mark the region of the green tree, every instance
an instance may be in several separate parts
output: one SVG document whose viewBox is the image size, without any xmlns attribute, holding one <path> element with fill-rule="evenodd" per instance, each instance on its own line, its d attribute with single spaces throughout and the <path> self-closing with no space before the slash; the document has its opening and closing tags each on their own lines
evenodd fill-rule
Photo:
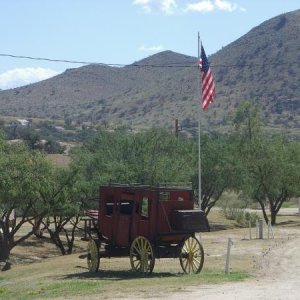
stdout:
<svg viewBox="0 0 300 300">
<path fill-rule="evenodd" d="M 253 185 L 256 186 L 256 190 L 252 191 L 254 199 L 258 201 L 262 209 L 266 223 L 269 223 L 269 218 L 266 212 L 266 206 L 269 206 L 270 220 L 273 226 L 276 222 L 276 217 L 283 203 L 293 197 L 299 195 L 299 187 L 298 187 L 300 176 L 300 157 L 299 144 L 288 142 L 282 138 L 278 137 L 271 142 L 264 144 L 265 149 L 260 149 L 259 155 L 264 155 L 252 167 L 252 175 L 250 179 Z"/>
<path fill-rule="evenodd" d="M 192 141 L 175 137 L 174 135 L 164 130 L 158 129 L 152 129 L 145 132 L 134 134 L 127 134 L 123 131 L 119 131 L 112 133 L 102 131 L 95 139 L 88 143 L 82 148 L 77 150 L 74 155 L 73 166 L 80 166 L 82 179 L 81 180 L 82 190 L 86 191 L 87 198 L 93 198 L 98 192 L 99 185 L 110 182 L 127 183 L 137 183 L 154 185 L 167 182 L 189 182 L 193 173 L 194 162 L 196 154 Z"/>
<path fill-rule="evenodd" d="M 236 174 L 237 170 L 235 167 L 234 148 L 228 136 L 217 134 L 202 134 L 201 137 L 201 209 L 208 215 L 212 207 L 213 208 L 225 190 L 234 188 L 236 184 Z M 194 167 L 193 186 L 199 196 L 198 167 L 198 162 L 195 161 Z"/>
<path fill-rule="evenodd" d="M 240 187 L 244 194 L 257 201 L 260 205 L 266 222 L 269 223 L 269 217 L 267 213 L 267 205 L 269 208 L 272 226 L 276 223 L 276 217 L 283 203 L 288 200 L 293 196 L 297 196 L 299 188 L 298 183 L 300 176 L 300 158 L 298 143 L 288 141 L 284 138 L 277 136 L 271 136 L 263 131 L 261 118 L 259 109 L 247 103 L 243 103 L 238 110 L 234 122 L 236 130 L 234 137 L 236 145 L 236 159 L 242 167 L 240 177 L 242 179 Z"/>
<path fill-rule="evenodd" d="M 42 149 L 42 147 L 39 133 L 33 129 L 29 128 L 25 128 L 24 130 L 20 132 L 20 138 L 22 138 L 29 149 L 33 150 Z"/>
<path fill-rule="evenodd" d="M 26 222 L 33 220 L 36 216 L 40 215 L 43 210 L 43 204 L 40 200 L 40 192 L 47 184 L 51 169 L 49 163 L 44 159 L 43 155 L 37 152 L 31 152 L 22 144 L 7 144 L 4 140 L 0 138 L 0 198 L 0 260 L 4 261 L 8 261 L 12 249 L 34 233 L 34 228 L 25 233 L 20 237 L 16 239 L 16 234 Z M 15 223 L 10 221 L 10 216 L 14 210 L 18 217 Z"/>
<path fill-rule="evenodd" d="M 49 138 L 45 143 L 43 149 L 46 153 L 51 154 L 63 153 L 65 149 L 66 148 L 62 146 L 58 143 L 60 142 L 55 141 L 53 138 Z"/>
<path fill-rule="evenodd" d="M 11 250 L 17 245 L 24 241 L 31 236 L 38 233 L 41 225 L 43 229 L 48 231 L 51 239 L 60 250 L 62 254 L 71 253 L 74 245 L 75 230 L 79 221 L 82 210 L 79 186 L 77 183 L 77 171 L 73 169 L 72 170 L 56 169 L 46 160 L 42 152 L 35 151 L 31 151 L 23 144 L 8 144 L 1 135 L 0 140 L 0 260 L 7 262 L 4 269 L 10 268 L 9 258 Z M 17 235 L 24 226 L 25 222 L 33 225 L 27 232 Z M 18 217 L 13 223 L 10 218 L 13 211 L 15 211 Z"/>
<path fill-rule="evenodd" d="M 38 220 L 42 232 L 47 231 L 52 241 L 58 248 L 61 252 L 62 255 L 71 254 L 73 249 L 75 238 L 75 232 L 82 214 L 82 204 L 77 183 L 77 171 L 69 169 L 54 169 L 53 174 L 48 181 L 47 187 L 41 191 L 41 197 L 45 205 L 43 214 L 41 214 Z"/>
</svg>

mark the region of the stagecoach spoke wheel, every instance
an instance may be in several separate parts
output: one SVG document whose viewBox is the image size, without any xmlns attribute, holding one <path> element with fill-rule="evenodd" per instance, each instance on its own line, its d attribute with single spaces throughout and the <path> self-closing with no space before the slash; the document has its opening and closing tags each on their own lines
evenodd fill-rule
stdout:
<svg viewBox="0 0 300 300">
<path fill-rule="evenodd" d="M 88 268 L 90 272 L 97 272 L 99 268 L 99 259 L 100 261 L 99 254 L 99 249 L 96 241 L 92 239 L 90 239 L 88 245 L 87 262 Z"/>
<path fill-rule="evenodd" d="M 196 238 L 192 237 L 188 237 L 188 238 L 184 240 L 183 244 L 182 244 L 179 256 L 181 266 L 184 272 L 189 274 L 192 273 L 199 273 L 201 270 L 203 266 L 204 260 L 204 251 L 202 246 L 198 240 Z"/>
<path fill-rule="evenodd" d="M 155 258 L 152 245 L 151 244 L 147 238 L 140 236 L 136 238 L 135 238 L 131 245 L 130 250 L 130 261 L 133 272 L 134 271 L 147 274 L 151 274 L 153 270 L 155 262 Z"/>
</svg>

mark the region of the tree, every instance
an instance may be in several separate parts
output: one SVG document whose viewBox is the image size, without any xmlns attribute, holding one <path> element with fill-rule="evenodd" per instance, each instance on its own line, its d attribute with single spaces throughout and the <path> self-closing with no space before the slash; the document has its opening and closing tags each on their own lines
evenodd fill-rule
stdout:
<svg viewBox="0 0 300 300">
<path fill-rule="evenodd" d="M 88 199 L 96 196 L 98 192 L 99 185 L 110 182 L 127 183 L 137 183 L 155 185 L 167 182 L 185 183 L 190 182 L 193 172 L 194 162 L 196 155 L 193 141 L 177 138 L 172 134 L 164 130 L 158 129 L 152 129 L 144 132 L 133 134 L 127 134 L 123 131 L 112 132 L 100 132 L 96 138 L 88 143 L 74 154 L 73 165 L 80 167 L 81 181 L 81 187 L 86 193 Z"/>
<path fill-rule="evenodd" d="M 236 130 L 234 135 L 234 139 L 236 144 L 236 157 L 241 167 L 241 176 L 240 188 L 244 194 L 257 201 L 260 205 L 266 222 L 269 223 L 269 218 L 267 212 L 267 206 L 269 206 L 272 226 L 276 223 L 276 217 L 283 203 L 292 197 L 298 195 L 298 184 L 300 176 L 300 156 L 298 143 L 290 142 L 286 139 L 277 135 L 272 136 L 263 131 L 261 118 L 259 109 L 247 103 L 243 103 L 238 110 L 235 117 L 234 122 Z"/>
<path fill-rule="evenodd" d="M 291 197 L 299 195 L 300 163 L 300 157 L 299 144 L 286 141 L 286 140 L 280 137 L 278 137 L 270 143 L 265 143 L 264 156 L 253 166 L 252 173 L 252 182 L 257 188 L 256 190 L 252 191 L 254 199 L 258 201 L 262 209 L 266 223 L 269 223 L 269 218 L 266 212 L 266 203 L 269 207 L 271 221 L 270 219 L 272 225 L 276 224 L 276 217 L 283 203 L 291 198 Z M 261 156 L 262 151 L 261 149 L 260 154 Z"/>
<path fill-rule="evenodd" d="M 23 144 L 10 144 L 4 141 L 3 136 L 0 136 L 0 260 L 7 262 L 4 269 L 10 268 L 9 258 L 11 250 L 17 245 L 36 233 L 41 224 L 49 233 L 52 240 L 56 245 L 61 250 L 62 254 L 71 253 L 73 248 L 75 233 L 75 229 L 79 221 L 81 212 L 80 192 L 76 184 L 77 176 L 76 169 L 70 170 L 56 169 L 50 165 L 41 152 L 35 151 L 31 151 Z M 33 226 L 26 232 L 16 239 L 16 235 L 20 230 L 24 224 L 30 222 Z M 10 217 L 14 210 L 18 217 L 15 222 L 11 222 Z"/>
<path fill-rule="evenodd" d="M 196 155 L 194 141 L 179 137 L 178 138 L 173 134 L 164 130 L 158 129 L 153 129 L 137 135 L 131 136 L 131 150 L 129 153 L 128 159 L 133 175 L 133 179 L 141 183 L 154 185 L 162 183 L 190 183 L 193 172 L 194 163 Z"/>
<path fill-rule="evenodd" d="M 226 189 L 234 188 L 236 177 L 235 161 L 233 153 L 234 153 L 233 145 L 228 136 L 217 134 L 202 134 L 201 139 L 201 208 L 207 216 L 211 209 L 216 203 Z M 199 196 L 198 167 L 198 162 L 195 160 L 195 164 L 193 180 L 193 185 Z"/>
<path fill-rule="evenodd" d="M 25 142 L 29 149 L 34 150 L 38 150 L 42 148 L 40 137 L 39 133 L 37 132 L 33 129 L 29 128 L 24 128 L 20 135 L 20 138 L 23 138 L 24 142 Z"/>
<path fill-rule="evenodd" d="M 63 153 L 65 149 L 65 147 L 61 146 L 59 142 L 55 141 L 53 138 L 49 138 L 45 143 L 43 148 L 46 153 L 51 154 Z"/>
<path fill-rule="evenodd" d="M 48 162 L 46 161 L 41 153 L 28 151 L 25 145 L 21 144 L 14 144 L 10 145 L 4 142 L 3 137 L 0 140 L 0 260 L 8 262 L 11 250 L 17 245 L 31 236 L 34 232 L 34 227 L 17 239 L 15 238 L 17 233 L 25 223 L 32 220 L 43 212 L 43 204 L 40 200 L 40 192 L 47 184 L 48 178 L 51 168 Z M 13 211 L 16 211 L 18 217 L 15 223 L 10 222 L 10 216 Z"/>
<path fill-rule="evenodd" d="M 77 183 L 77 170 L 65 169 L 53 169 L 53 176 L 49 178 L 47 188 L 41 191 L 41 197 L 47 208 L 38 220 L 41 226 L 42 233 L 46 230 L 49 234 L 52 241 L 58 248 L 61 252 L 62 255 L 71 254 L 73 249 L 75 238 L 75 231 L 82 215 L 82 204 Z"/>
</svg>

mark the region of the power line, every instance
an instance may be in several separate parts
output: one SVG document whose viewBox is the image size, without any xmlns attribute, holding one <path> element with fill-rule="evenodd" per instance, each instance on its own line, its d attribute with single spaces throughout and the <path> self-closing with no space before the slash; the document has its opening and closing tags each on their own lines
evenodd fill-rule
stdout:
<svg viewBox="0 0 300 300">
<path fill-rule="evenodd" d="M 76 64 L 97 64 L 106 65 L 108 64 L 100 63 L 91 62 L 81 61 L 69 60 L 59 59 L 55 59 L 36 57 L 26 56 L 20 55 L 4 54 L 0 54 L 1 57 L 10 57 L 12 58 L 23 59 L 38 60 L 43 61 L 58 62 Z"/>
<path fill-rule="evenodd" d="M 43 61 L 56 62 L 66 63 L 77 64 L 86 64 L 84 65 L 90 64 L 106 66 L 115 67 L 127 67 L 125 66 L 132 67 L 130 66 L 139 67 L 199 67 L 196 63 L 196 58 L 195 60 L 195 64 L 193 65 L 188 65 L 180 63 L 174 63 L 161 65 L 149 64 L 143 64 L 139 63 L 126 65 L 127 64 L 111 63 L 103 63 L 99 62 L 81 61 L 71 60 L 59 59 L 55 59 L 36 57 L 20 55 L 4 54 L 0 54 L 1 57 L 8 57 L 20 59 L 26 59 Z"/>
<path fill-rule="evenodd" d="M 103 63 L 99 62 L 81 61 L 73 60 L 45 58 L 20 55 L 6 54 L 1 54 L 0 52 L 0 57 L 7 57 L 19 59 L 26 59 L 40 61 L 56 62 L 63 63 L 78 64 L 89 65 L 89 64 L 105 66 L 110 67 L 140 67 L 163 68 L 193 68 L 198 67 L 197 60 L 195 57 L 195 64 L 186 64 L 174 62 L 175 63 L 161 64 L 152 64 L 134 63 L 129 65 L 116 63 Z M 227 68 L 253 67 L 264 66 L 270 66 L 287 65 L 300 64 L 300 60 L 298 61 L 272 62 L 266 63 L 262 63 L 240 64 L 212 64 L 209 66 L 216 68 L 220 67 Z"/>
</svg>

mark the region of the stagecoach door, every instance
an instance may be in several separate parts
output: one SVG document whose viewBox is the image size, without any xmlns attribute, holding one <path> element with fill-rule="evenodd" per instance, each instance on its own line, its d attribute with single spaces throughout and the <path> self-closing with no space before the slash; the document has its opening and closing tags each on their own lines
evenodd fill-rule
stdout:
<svg viewBox="0 0 300 300">
<path fill-rule="evenodd" d="M 124 199 L 116 203 L 116 215 L 114 235 L 114 239 L 116 242 L 118 246 L 128 246 L 130 241 L 130 226 L 131 228 L 133 210 L 134 202 L 131 200 L 124 200 Z"/>
<path fill-rule="evenodd" d="M 136 201 L 134 211 L 134 215 L 133 222 L 131 228 L 131 239 L 133 240 L 138 236 L 143 236 L 147 238 L 152 238 L 150 227 L 151 223 L 150 217 L 151 213 L 151 198 L 152 198 L 149 192 L 142 191 L 138 191 L 136 197 Z"/>
</svg>

